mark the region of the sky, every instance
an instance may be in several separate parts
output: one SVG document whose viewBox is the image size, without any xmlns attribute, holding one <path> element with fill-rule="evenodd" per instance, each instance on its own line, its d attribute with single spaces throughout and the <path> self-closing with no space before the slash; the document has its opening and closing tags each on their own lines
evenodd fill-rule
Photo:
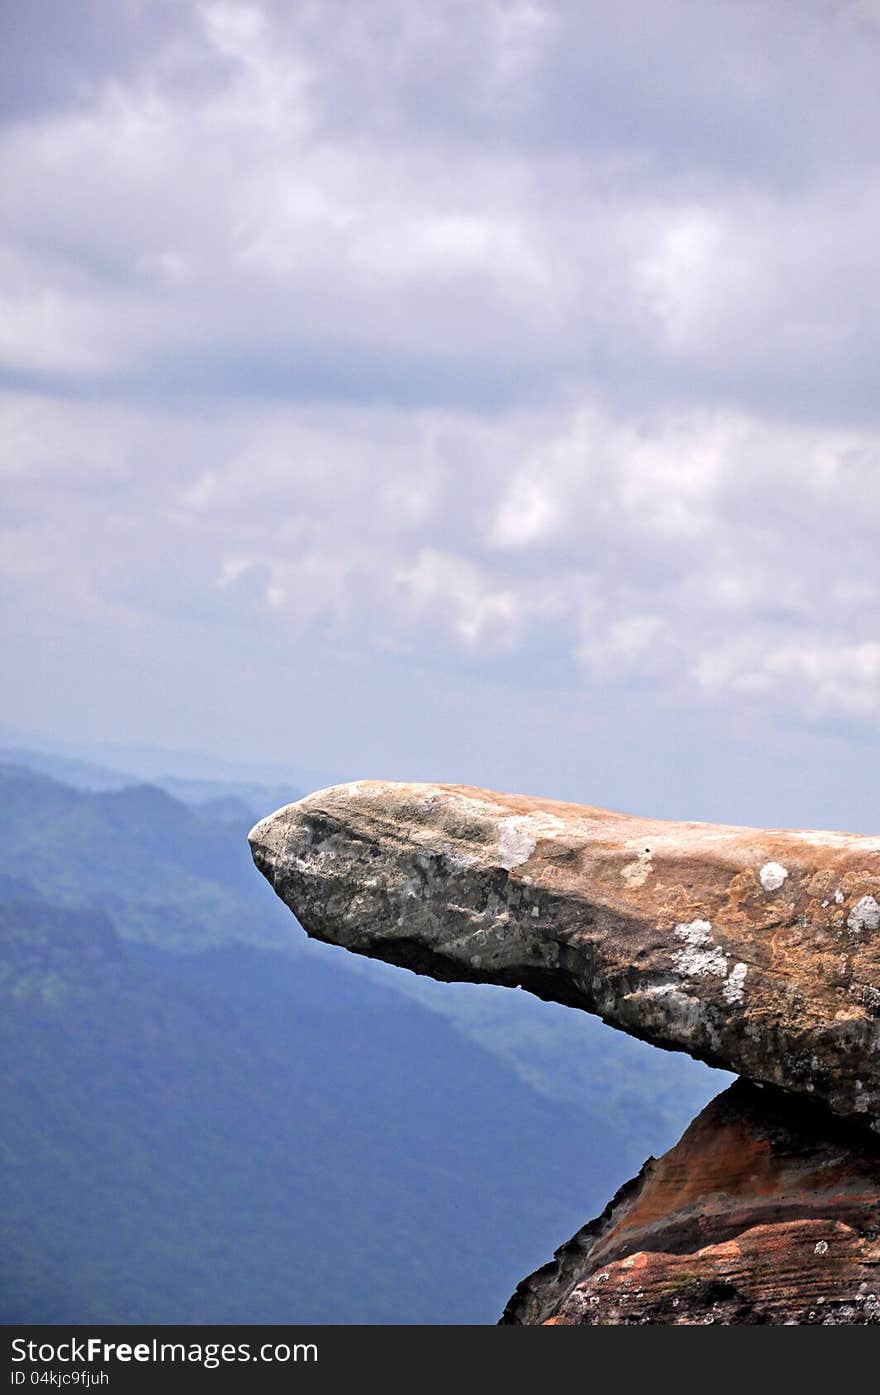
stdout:
<svg viewBox="0 0 880 1395">
<path fill-rule="evenodd" d="M 880 680 L 880 393 L 880 3 L 876 0 L 436 0 L 78 0 L 5 0 L 0 10 L 0 412 L 3 731 L 31 741 L 89 748 L 143 744 L 199 753 L 262 772 L 307 766 L 337 780 L 371 777 L 462 781 L 670 817 L 876 830 Z"/>
</svg>

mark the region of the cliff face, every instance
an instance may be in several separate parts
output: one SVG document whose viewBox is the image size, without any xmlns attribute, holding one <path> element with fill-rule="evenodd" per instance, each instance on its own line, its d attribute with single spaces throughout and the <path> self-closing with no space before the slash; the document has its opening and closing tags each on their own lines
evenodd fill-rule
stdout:
<svg viewBox="0 0 880 1395">
<path fill-rule="evenodd" d="M 436 977 L 524 987 L 541 997 L 595 1012 L 617 1028 L 748 1077 L 709 1106 L 670 1153 L 646 1169 L 546 1267 L 521 1285 L 505 1314 L 506 1322 L 866 1322 L 880 1319 L 873 1275 L 877 1265 L 878 1143 L 867 1130 L 880 1130 L 880 839 L 834 833 L 763 830 L 644 820 L 591 808 L 456 786 L 360 782 L 319 792 L 264 819 L 249 835 L 255 862 L 311 936 Z"/>
<path fill-rule="evenodd" d="M 505 1324 L 803 1324 L 842 1325 L 880 1323 L 880 1143 L 815 1105 L 740 1080 L 715 1099 L 690 1126 L 678 1144 L 659 1160 L 649 1159 L 638 1177 L 624 1186 L 599 1218 L 582 1228 L 548 1264 L 521 1283 L 501 1318 Z"/>
</svg>

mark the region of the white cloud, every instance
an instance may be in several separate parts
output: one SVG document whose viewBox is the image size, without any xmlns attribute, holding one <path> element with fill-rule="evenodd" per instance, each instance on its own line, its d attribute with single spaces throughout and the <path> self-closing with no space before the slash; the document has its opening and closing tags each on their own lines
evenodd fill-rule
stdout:
<svg viewBox="0 0 880 1395">
<path fill-rule="evenodd" d="M 426 625 L 446 627 L 458 642 L 468 648 L 480 646 L 481 650 L 490 654 L 512 649 L 521 638 L 523 617 L 514 590 L 493 589 L 491 581 L 474 566 L 461 558 L 426 549 L 415 557 L 411 565 L 395 574 L 392 580 L 400 595 L 404 614 L 414 628 Z"/>
<path fill-rule="evenodd" d="M 516 475 L 501 501 L 489 531 L 489 545 L 498 548 L 524 548 L 551 537 L 559 528 L 558 500 L 552 489 L 548 489 L 535 470 L 528 469 Z"/>
<path fill-rule="evenodd" d="M 800 717 L 842 716 L 869 720 L 876 717 L 880 703 L 880 642 L 874 639 L 855 643 L 807 631 L 795 641 L 768 637 L 762 641 L 753 639 L 701 655 L 694 670 L 698 681 L 710 693 L 742 694 L 770 702 L 777 711 L 794 712 Z"/>
<path fill-rule="evenodd" d="M 630 129 L 647 90 L 627 87 L 627 65 L 648 61 L 624 26 L 595 17 L 592 47 L 605 44 L 607 92 L 593 69 L 569 69 L 582 39 L 578 7 L 484 2 L 450 7 L 457 25 L 398 3 L 369 7 L 210 3 L 180 9 L 200 23 L 171 31 L 143 69 L 93 85 L 88 100 L 7 126 L 0 140 L 0 178 L 17 192 L 2 220 L 7 251 L 5 362 L 14 372 L 62 372 L 70 379 L 208 390 L 230 373 L 271 391 L 308 392 L 308 364 L 346 376 L 340 392 L 373 392 L 377 360 L 385 391 L 442 401 L 460 394 L 554 392 L 572 382 L 651 410 L 671 392 L 715 400 L 807 414 L 832 410 L 835 398 L 874 411 L 873 375 L 844 374 L 848 359 L 876 355 L 880 297 L 873 268 L 880 218 L 868 131 L 880 129 L 880 115 L 862 81 L 867 40 L 853 17 L 827 37 L 824 78 L 851 119 L 849 159 L 786 183 L 767 177 L 754 151 L 747 176 L 728 177 L 668 131 L 667 162 L 646 155 Z M 702 74 L 683 63 L 664 99 L 716 104 L 725 121 L 752 120 L 755 97 L 740 76 L 771 64 L 762 81 L 787 92 L 790 156 L 813 149 L 816 78 L 809 48 L 769 6 L 752 37 L 730 5 L 717 16 L 730 48 L 706 47 Z M 667 57 L 694 14 L 673 5 L 650 32 Z M 580 102 L 582 146 L 553 137 L 554 121 Z M 362 122 L 340 117 L 360 91 Z"/>
<path fill-rule="evenodd" d="M 546 671 L 576 694 L 645 681 L 670 702 L 869 721 L 876 709 L 880 433 L 876 401 L 880 291 L 874 264 L 880 239 L 878 45 L 864 6 L 661 6 L 453 0 L 450 6 L 228 3 L 173 6 L 141 54 L 111 63 L 89 54 L 89 82 L 0 126 L 0 180 L 14 192 L 0 220 L 0 369 L 7 374 L 1 468 L 16 490 L 2 557 L 16 599 L 15 632 L 39 684 L 55 645 L 94 625 L 108 654 L 143 645 L 131 663 L 198 662 L 222 635 L 255 686 L 270 684 L 279 652 L 398 655 L 455 675 L 483 662 L 526 684 Z"/>
<path fill-rule="evenodd" d="M 6 566 L 21 607 L 78 620 L 79 608 L 95 607 L 108 627 L 172 622 L 187 614 L 195 625 L 250 627 L 297 650 L 316 627 L 349 647 L 408 653 L 421 662 L 512 661 L 532 673 L 549 648 L 592 686 L 646 678 L 679 701 L 733 699 L 797 716 L 870 716 L 880 682 L 876 600 L 880 580 L 874 542 L 880 499 L 880 435 L 784 428 L 755 418 L 701 412 L 660 414 L 635 429 L 594 402 L 487 417 L 459 412 L 226 405 L 205 422 L 151 407 L 115 408 L 13 394 L 1 405 L 9 446 L 3 465 L 16 482 L 19 517 L 7 539 Z"/>
</svg>

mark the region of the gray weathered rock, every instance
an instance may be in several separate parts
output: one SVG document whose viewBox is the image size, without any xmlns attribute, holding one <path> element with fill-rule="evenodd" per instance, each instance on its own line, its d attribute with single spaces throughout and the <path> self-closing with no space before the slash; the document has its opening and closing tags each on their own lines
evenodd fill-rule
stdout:
<svg viewBox="0 0 880 1395">
<path fill-rule="evenodd" d="M 439 978 L 521 986 L 544 998 L 585 1009 L 634 1035 L 752 1078 L 822 1098 L 836 1112 L 880 1128 L 880 838 L 838 833 L 766 830 L 647 820 L 586 807 L 457 786 L 360 782 L 321 791 L 262 820 L 249 835 L 255 862 L 311 936 Z"/>
</svg>

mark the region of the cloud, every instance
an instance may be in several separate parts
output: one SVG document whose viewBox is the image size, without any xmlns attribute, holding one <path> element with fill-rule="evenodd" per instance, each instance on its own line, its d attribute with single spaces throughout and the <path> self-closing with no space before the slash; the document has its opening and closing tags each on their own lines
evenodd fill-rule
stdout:
<svg viewBox="0 0 880 1395">
<path fill-rule="evenodd" d="M 616 7 L 535 0 L 457 0 L 446 6 L 169 0 L 82 7 L 82 24 L 49 2 L 5 7 L 6 57 L 33 77 L 9 87 L 0 130 L 0 180 L 13 193 L 0 219 L 0 424 L 12 502 L 0 559 L 13 594 L 19 713 L 80 664 L 80 713 L 93 675 L 110 667 L 104 721 L 177 684 L 192 715 L 207 691 L 228 693 L 215 712 L 218 740 L 284 672 L 302 718 L 319 721 L 343 654 L 378 691 L 375 720 L 393 728 L 404 707 L 442 701 L 470 720 L 469 682 L 554 693 L 554 707 L 523 696 L 526 733 L 603 695 L 648 694 L 652 712 L 758 712 L 793 721 L 845 721 L 868 731 L 876 709 L 880 423 L 877 416 L 880 91 L 876 82 L 880 17 L 871 3 L 752 4 L 630 0 Z"/>
<path fill-rule="evenodd" d="M 813 718 L 840 716 L 870 721 L 876 714 L 880 700 L 880 643 L 873 640 L 855 643 L 806 630 L 795 643 L 774 637 L 752 638 L 704 653 L 696 665 L 697 681 L 710 693 L 730 693 L 771 700 L 780 709 L 790 708 L 792 688 L 797 692 L 799 712 Z"/>
<path fill-rule="evenodd" d="M 56 619 L 90 605 L 111 629 L 133 623 L 250 626 L 253 642 L 272 633 L 294 650 L 323 633 L 363 653 L 401 652 L 450 664 L 515 655 L 524 668 L 538 665 L 549 639 L 592 686 L 647 678 L 684 702 L 727 695 L 804 715 L 868 716 L 877 694 L 875 533 L 880 502 L 880 436 L 770 424 L 737 414 L 663 412 L 636 427 L 595 402 L 487 418 L 459 412 L 228 405 L 206 424 L 172 413 L 13 396 L 4 408 L 20 513 L 9 540 L 10 583 L 20 578 L 24 606 L 34 602 L 27 556 L 41 557 L 39 604 Z"/>
<path fill-rule="evenodd" d="M 732 403 L 767 414 L 876 418 L 873 377 L 880 307 L 872 263 L 880 229 L 876 179 L 880 100 L 874 78 L 880 36 L 856 11 L 824 6 L 717 5 L 710 17 L 693 4 L 626 5 L 619 11 L 560 4 L 457 4 L 436 12 L 391 1 L 369 6 L 206 3 L 141 4 L 112 26 L 104 53 L 90 29 L 72 50 L 85 78 L 66 105 L 53 100 L 8 122 L 0 140 L 0 178 L 17 192 L 3 223 L 7 322 L 2 358 L 13 381 L 63 381 L 68 391 L 152 395 L 213 393 L 494 406 L 553 395 L 576 383 L 638 411 L 672 400 Z"/>
</svg>

